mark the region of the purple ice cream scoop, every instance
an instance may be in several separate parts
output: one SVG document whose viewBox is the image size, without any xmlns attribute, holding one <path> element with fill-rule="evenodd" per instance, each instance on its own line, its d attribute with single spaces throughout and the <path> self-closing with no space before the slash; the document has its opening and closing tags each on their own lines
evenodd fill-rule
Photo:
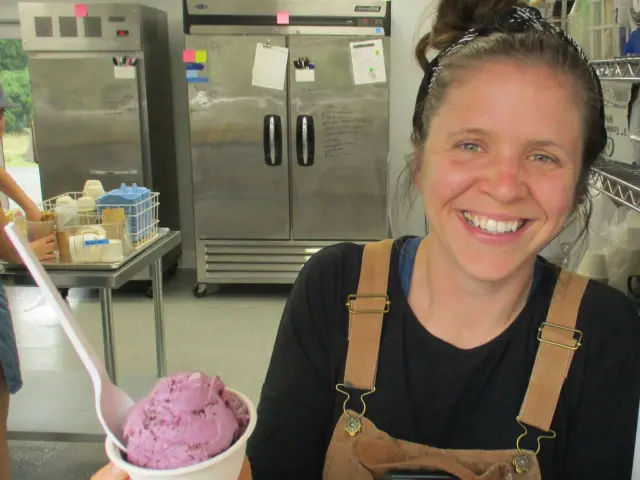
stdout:
<svg viewBox="0 0 640 480">
<path fill-rule="evenodd" d="M 249 415 L 246 406 L 227 389 L 219 377 L 212 378 L 202 373 L 187 372 L 174 375 L 161 379 L 149 395 L 138 402 L 131 410 L 123 426 L 123 433 L 128 452 L 127 459 L 130 463 L 140 467 L 161 470 L 175 469 L 203 462 L 227 450 L 242 434 L 248 425 Z"/>
</svg>

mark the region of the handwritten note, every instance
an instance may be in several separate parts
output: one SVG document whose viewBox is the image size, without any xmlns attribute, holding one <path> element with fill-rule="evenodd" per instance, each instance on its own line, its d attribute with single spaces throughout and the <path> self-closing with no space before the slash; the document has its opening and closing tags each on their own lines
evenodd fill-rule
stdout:
<svg viewBox="0 0 640 480">
<path fill-rule="evenodd" d="M 87 17 L 88 14 L 87 9 L 87 5 L 85 4 L 75 4 L 74 8 L 75 10 L 75 16 L 78 17 Z"/>
<path fill-rule="evenodd" d="M 382 83 L 386 83 L 386 72 L 384 56 L 383 44 L 381 39 L 367 41 L 351 42 L 350 46 L 354 85 L 360 85 Z"/>
<path fill-rule="evenodd" d="M 195 51 L 193 50 L 184 50 L 183 53 L 183 62 L 186 63 L 194 63 L 195 61 Z"/>
<path fill-rule="evenodd" d="M 277 24 L 282 25 L 288 25 L 290 22 L 290 16 L 289 12 L 283 11 L 277 13 Z"/>
<path fill-rule="evenodd" d="M 284 88 L 288 63 L 288 55 L 289 51 L 287 48 L 268 45 L 257 43 L 254 61 L 252 84 L 254 86 L 282 91 Z"/>
<path fill-rule="evenodd" d="M 373 125 L 373 119 L 352 108 L 348 105 L 332 104 L 326 104 L 321 115 L 321 123 L 323 131 L 322 139 L 325 158 L 333 158 L 348 157 L 357 154 L 359 142 L 363 141 Z"/>
</svg>

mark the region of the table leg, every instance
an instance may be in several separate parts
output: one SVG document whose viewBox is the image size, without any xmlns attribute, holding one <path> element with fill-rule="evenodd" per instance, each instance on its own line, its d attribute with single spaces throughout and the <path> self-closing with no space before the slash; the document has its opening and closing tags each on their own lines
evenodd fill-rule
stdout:
<svg viewBox="0 0 640 480">
<path fill-rule="evenodd" d="M 151 276 L 154 304 L 155 327 L 156 339 L 157 374 L 158 378 L 167 375 L 166 364 L 165 337 L 164 328 L 164 315 L 162 265 L 162 257 L 152 262 L 151 269 Z"/>
<path fill-rule="evenodd" d="M 113 310 L 113 305 L 112 290 L 108 288 L 99 288 L 102 316 L 103 341 L 105 364 L 106 370 L 114 384 L 116 384 L 115 350 L 114 335 Z"/>
</svg>

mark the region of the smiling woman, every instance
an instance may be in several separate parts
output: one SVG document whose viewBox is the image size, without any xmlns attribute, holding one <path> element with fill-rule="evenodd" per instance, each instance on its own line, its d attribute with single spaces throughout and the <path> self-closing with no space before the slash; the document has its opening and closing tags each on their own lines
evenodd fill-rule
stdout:
<svg viewBox="0 0 640 480">
<path fill-rule="evenodd" d="M 433 32 L 418 44 L 418 59 L 425 69 L 413 120 L 414 154 L 411 178 L 422 194 L 431 231 L 427 238 L 408 237 L 360 245 L 339 243 L 314 254 L 301 272 L 284 311 L 258 409 L 258 423 L 247 450 L 254 479 L 369 480 L 376 478 L 441 478 L 473 480 L 541 480 L 630 479 L 640 395 L 640 324 L 634 303 L 612 288 L 557 268 L 537 256 L 576 213 L 588 216 L 587 180 L 590 169 L 603 148 L 606 136 L 600 83 L 582 51 L 566 34 L 542 20 L 538 11 L 512 0 L 441 0 Z M 431 62 L 423 60 L 426 46 L 442 50 Z"/>
<path fill-rule="evenodd" d="M 640 397 L 639 355 L 640 325 L 635 307 L 627 298 L 607 286 L 558 269 L 537 255 L 577 215 L 589 218 L 588 174 L 606 141 L 601 85 L 580 47 L 564 33 L 542 19 L 538 11 L 513 0 L 441 0 L 432 32 L 419 43 L 416 54 L 425 72 L 416 103 L 412 136 L 415 149 L 409 177 L 421 193 L 431 233 L 425 238 L 406 238 L 363 246 L 343 244 L 324 249 L 308 262 L 296 283 L 284 313 L 258 410 L 258 425 L 247 449 L 255 479 L 285 478 L 369 480 L 379 474 L 393 479 L 395 470 L 445 470 L 439 478 L 547 480 L 551 479 L 630 478 Z M 431 62 L 425 60 L 426 48 L 441 50 Z"/>
</svg>

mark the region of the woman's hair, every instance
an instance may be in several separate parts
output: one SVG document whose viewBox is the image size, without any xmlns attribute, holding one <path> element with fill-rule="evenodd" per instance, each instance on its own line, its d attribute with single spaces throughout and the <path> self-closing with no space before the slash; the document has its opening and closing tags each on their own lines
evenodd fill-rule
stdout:
<svg viewBox="0 0 640 480">
<path fill-rule="evenodd" d="M 428 64 L 426 54 L 428 48 L 443 50 L 461 39 L 469 29 L 484 25 L 498 12 L 512 6 L 527 5 L 527 1 L 517 0 L 441 0 L 438 7 L 435 21 L 430 32 L 421 38 L 416 47 L 415 55 L 424 72 Z"/>
<path fill-rule="evenodd" d="M 507 60 L 544 66 L 570 81 L 581 109 L 584 139 L 583 159 L 575 194 L 575 212 L 582 222 L 581 237 L 585 234 L 591 214 L 591 203 L 588 193 L 588 179 L 591 168 L 603 149 L 606 139 L 602 114 L 602 93 L 593 71 L 577 48 L 559 34 L 544 32 L 531 28 L 520 33 L 499 31 L 485 36 L 479 36 L 467 43 L 461 44 L 438 60 L 439 64 L 436 80 L 429 85 L 425 80 L 420 89 L 429 89 L 425 99 L 417 103 L 412 140 L 415 149 L 407 181 L 413 183 L 414 174 L 418 171 L 423 157 L 422 149 L 427 138 L 430 124 L 437 112 L 449 88 L 469 70 L 480 64 L 484 64 L 493 60 Z M 432 31 L 421 39 L 416 49 L 416 56 L 426 73 L 431 66 L 426 62 L 425 48 L 445 49 L 461 40 L 468 30 L 486 25 L 500 12 L 510 7 L 526 5 L 526 2 L 503 0 L 441 0 L 437 12 L 437 16 Z"/>
</svg>

